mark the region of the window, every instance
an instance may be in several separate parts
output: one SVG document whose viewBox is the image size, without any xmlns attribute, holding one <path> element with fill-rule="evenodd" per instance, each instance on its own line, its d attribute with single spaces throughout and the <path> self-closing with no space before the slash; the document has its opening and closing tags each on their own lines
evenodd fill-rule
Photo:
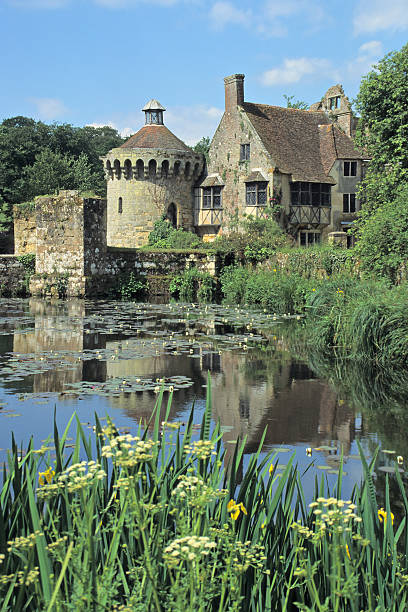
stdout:
<svg viewBox="0 0 408 612">
<path fill-rule="evenodd" d="M 330 110 L 334 110 L 340 108 L 341 98 L 341 96 L 337 96 L 329 98 L 329 108 Z"/>
<path fill-rule="evenodd" d="M 240 147 L 240 161 L 246 161 L 250 160 L 250 144 L 241 144 Z"/>
<path fill-rule="evenodd" d="M 299 234 L 299 238 L 300 246 L 312 246 L 316 244 L 320 244 L 321 240 L 321 236 L 320 232 L 308 231 L 300 231 Z"/>
<path fill-rule="evenodd" d="M 118 202 L 118 213 L 121 214 L 122 214 L 123 210 L 123 202 L 122 197 L 119 197 Z"/>
<path fill-rule="evenodd" d="M 343 213 L 354 213 L 356 210 L 356 197 L 354 193 L 350 194 L 343 194 Z"/>
<path fill-rule="evenodd" d="M 291 205 L 322 206 L 331 206 L 331 186 L 328 184 L 315 183 L 301 182 L 300 181 L 291 183 Z"/>
<path fill-rule="evenodd" d="M 357 162 L 355 161 L 344 161 L 344 176 L 347 177 L 353 177 L 357 175 Z"/>
<path fill-rule="evenodd" d="M 246 206 L 266 206 L 267 200 L 267 182 L 250 182 L 246 184 Z"/>
<path fill-rule="evenodd" d="M 220 209 L 222 205 L 221 187 L 213 186 L 215 187 L 203 187 L 203 202 L 202 209 L 210 209 L 215 208 Z"/>
</svg>

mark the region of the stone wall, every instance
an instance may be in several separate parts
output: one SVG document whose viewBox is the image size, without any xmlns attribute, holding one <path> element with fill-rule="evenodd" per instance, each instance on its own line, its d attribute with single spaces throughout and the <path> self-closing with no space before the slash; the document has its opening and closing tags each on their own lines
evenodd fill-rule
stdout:
<svg viewBox="0 0 408 612">
<path fill-rule="evenodd" d="M 27 277 L 28 273 L 22 262 L 20 261 L 18 256 L 12 255 L 0 255 L 0 297 L 9 296 L 22 296 L 22 297 L 26 296 L 28 291 L 27 282 Z"/>
<path fill-rule="evenodd" d="M 15 206 L 13 207 L 14 229 L 14 253 L 17 255 L 32 254 L 36 253 L 36 211 L 27 207 Z"/>
<path fill-rule="evenodd" d="M 137 249 L 124 249 L 107 246 L 107 209 L 106 200 L 98 199 L 83 199 L 76 191 L 63 191 L 58 196 L 37 198 L 36 203 L 36 270 L 30 281 L 30 291 L 34 296 L 49 295 L 56 297 L 90 297 L 105 296 L 118 285 L 118 280 L 134 275 L 152 279 L 151 287 L 161 294 L 166 292 L 171 277 L 193 266 L 213 274 L 217 273 L 216 259 L 205 252 L 197 251 L 168 252 L 162 251 L 144 251 Z"/>
</svg>

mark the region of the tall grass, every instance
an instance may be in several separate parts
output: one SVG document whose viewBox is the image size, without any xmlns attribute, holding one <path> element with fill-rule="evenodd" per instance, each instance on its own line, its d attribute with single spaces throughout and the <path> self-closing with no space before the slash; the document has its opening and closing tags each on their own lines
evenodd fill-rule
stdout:
<svg viewBox="0 0 408 612">
<path fill-rule="evenodd" d="M 224 470 L 225 457 L 219 426 L 211 427 L 212 407 L 209 379 L 207 402 L 199 434 L 195 434 L 193 409 L 183 432 L 180 424 L 167 422 L 171 405 L 171 392 L 168 398 L 164 423 L 159 422 L 164 399 L 162 390 L 150 422 L 138 428 L 137 437 L 120 433 L 110 421 L 104 429 L 96 417 L 95 432 L 88 436 L 76 418 L 75 448 L 67 449 L 68 426 L 61 435 L 54 427 L 55 460 L 51 460 L 51 448 L 34 449 L 31 441 L 23 457 L 13 438 L 0 496 L 0 548 L 2 556 L 0 586 L 0 610 L 146 610 L 203 611 L 348 610 L 407 610 L 407 563 L 408 539 L 406 524 L 408 503 L 399 472 L 395 472 L 404 509 L 393 525 L 387 479 L 384 511 L 379 514 L 372 472 L 376 459 L 375 455 L 369 466 L 361 452 L 365 476 L 361 489 L 356 489 L 352 500 L 342 501 L 342 464 L 335 489 L 330 490 L 324 479 L 316 480 L 312 506 L 305 501 L 312 494 L 302 489 L 301 476 L 291 457 L 282 471 L 278 471 L 278 458 L 270 455 L 261 458 L 262 441 L 247 466 L 241 482 L 239 478 L 245 441 L 237 444 L 231 464 Z"/>
</svg>

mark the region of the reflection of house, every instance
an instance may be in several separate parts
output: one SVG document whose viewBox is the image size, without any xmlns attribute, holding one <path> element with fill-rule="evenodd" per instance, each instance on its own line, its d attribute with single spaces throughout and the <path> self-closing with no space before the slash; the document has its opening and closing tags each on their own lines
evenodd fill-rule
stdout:
<svg viewBox="0 0 408 612">
<path fill-rule="evenodd" d="M 235 213 L 263 216 L 265 207 L 272 207 L 281 224 L 294 236 L 301 246 L 320 242 L 330 232 L 339 232 L 350 224 L 359 205 L 356 196 L 356 186 L 362 174 L 362 155 L 354 146 L 352 138 L 356 121 L 341 85 L 330 88 L 321 102 L 313 105 L 309 111 L 244 102 L 244 75 L 237 74 L 225 78 L 225 111 L 212 141 L 209 154 L 208 175 L 201 184 L 200 209 L 195 213 L 198 232 L 209 241 L 217 234 L 225 221 Z"/>
</svg>

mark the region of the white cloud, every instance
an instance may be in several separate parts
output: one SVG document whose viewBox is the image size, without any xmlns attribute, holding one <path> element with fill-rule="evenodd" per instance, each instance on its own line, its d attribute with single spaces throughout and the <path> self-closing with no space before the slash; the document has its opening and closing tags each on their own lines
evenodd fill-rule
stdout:
<svg viewBox="0 0 408 612">
<path fill-rule="evenodd" d="M 8 0 L 8 3 L 12 6 L 23 8 L 30 8 L 51 9 L 56 9 L 61 8 L 65 6 L 69 3 L 69 0 Z"/>
<path fill-rule="evenodd" d="M 371 33 L 383 30 L 399 31 L 408 29 L 408 9 L 407 0 L 388 0 L 385 2 L 382 0 L 359 0 L 353 19 L 354 30 L 356 34 L 367 33 Z"/>
<path fill-rule="evenodd" d="M 67 112 L 67 109 L 62 101 L 58 99 L 52 98 L 31 98 L 28 100 L 36 105 L 38 118 L 45 120 L 53 120 L 63 115 Z"/>
<path fill-rule="evenodd" d="M 339 80 L 339 73 L 328 60 L 319 58 L 309 58 L 303 57 L 301 58 L 290 59 L 288 58 L 284 59 L 282 66 L 265 71 L 261 76 L 261 82 L 264 86 L 283 85 L 296 83 L 307 77 L 311 78 L 322 77 L 329 77 L 334 80 Z"/>
<path fill-rule="evenodd" d="M 217 30 L 222 30 L 225 26 L 230 24 L 247 26 L 251 23 L 253 18 L 251 10 L 242 10 L 237 8 L 230 1 L 219 1 L 212 6 L 209 14 L 212 27 Z"/>
<path fill-rule="evenodd" d="M 348 63 L 347 67 L 350 77 L 359 81 L 363 75 L 368 73 L 376 62 L 383 54 L 383 47 L 382 42 L 375 40 L 364 43 L 360 46 L 356 58 Z"/>
</svg>

